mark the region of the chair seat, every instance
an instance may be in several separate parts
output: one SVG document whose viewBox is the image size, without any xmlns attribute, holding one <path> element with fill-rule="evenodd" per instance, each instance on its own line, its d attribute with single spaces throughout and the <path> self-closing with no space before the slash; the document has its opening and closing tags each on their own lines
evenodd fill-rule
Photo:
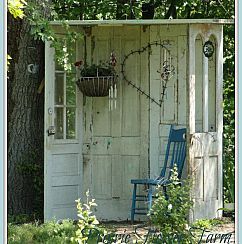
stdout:
<svg viewBox="0 0 242 244">
<path fill-rule="evenodd" d="M 168 183 L 168 180 L 164 178 L 159 178 L 157 179 L 131 179 L 131 184 L 140 184 L 155 185 L 163 185 Z"/>
</svg>

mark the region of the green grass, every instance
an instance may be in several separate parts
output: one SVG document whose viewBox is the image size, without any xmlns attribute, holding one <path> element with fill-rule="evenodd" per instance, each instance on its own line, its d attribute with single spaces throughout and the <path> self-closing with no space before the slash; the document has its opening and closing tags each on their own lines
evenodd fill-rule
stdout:
<svg viewBox="0 0 242 244">
<path fill-rule="evenodd" d="M 53 221 L 45 223 L 37 223 L 39 222 L 22 224 L 10 223 L 8 225 L 8 244 L 40 244 L 38 243 L 47 244 L 61 244 L 76 243 L 71 241 L 71 238 L 75 236 L 75 233 L 78 227 L 73 222 L 68 220 L 64 220 L 61 224 L 59 224 Z M 198 220 L 192 224 L 193 226 L 201 229 L 211 229 L 214 227 L 222 225 L 231 222 L 231 218 L 223 218 L 221 219 L 204 219 Z M 99 226 L 102 230 L 106 229 L 108 233 L 114 233 L 118 227 L 119 227 L 120 223 L 104 223 Z M 122 229 L 130 228 L 125 223 L 121 224 Z"/>
<path fill-rule="evenodd" d="M 71 243 L 71 237 L 74 237 L 77 226 L 73 224 L 73 222 L 68 220 L 64 220 L 60 225 L 54 221 L 42 224 L 34 223 L 24 224 L 20 225 L 12 224 L 8 224 L 8 244 L 22 244 L 39 243 L 54 244 Z"/>
<path fill-rule="evenodd" d="M 214 218 L 216 219 L 200 219 L 196 221 L 191 225 L 194 227 L 195 227 L 203 229 L 210 229 L 216 226 L 222 225 L 228 223 L 232 222 L 231 221 L 231 220 L 227 218 L 218 219 Z"/>
</svg>

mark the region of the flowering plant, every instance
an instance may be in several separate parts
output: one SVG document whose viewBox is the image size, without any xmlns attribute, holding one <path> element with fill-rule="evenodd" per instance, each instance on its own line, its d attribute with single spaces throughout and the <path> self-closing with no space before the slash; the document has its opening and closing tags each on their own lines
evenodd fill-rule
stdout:
<svg viewBox="0 0 242 244">
<path fill-rule="evenodd" d="M 75 62 L 74 64 L 79 70 L 80 68 L 80 75 L 83 77 L 89 77 L 106 76 L 110 76 L 114 75 L 115 71 L 114 68 L 116 65 L 116 58 L 113 52 L 112 52 L 110 56 L 110 60 L 109 62 L 105 62 L 101 61 L 100 64 L 93 64 L 89 65 L 84 63 L 82 60 Z"/>
<path fill-rule="evenodd" d="M 194 202 L 190 199 L 190 195 L 191 183 L 190 179 L 183 180 L 182 184 L 178 177 L 178 173 L 176 165 L 175 165 L 171 173 L 170 183 L 166 186 L 166 190 L 165 194 L 162 189 L 158 188 L 157 198 L 155 201 L 149 214 L 152 223 L 159 229 L 162 234 L 162 242 L 159 242 L 156 240 L 151 241 L 154 243 L 170 243 L 169 240 L 173 239 L 173 243 L 193 243 L 193 237 L 190 233 L 188 227 L 188 216 L 189 210 L 191 210 Z M 182 237 L 182 242 L 180 242 Z"/>
<path fill-rule="evenodd" d="M 74 65 L 80 69 L 80 75 L 83 77 L 89 77 L 106 76 L 112 76 L 114 73 L 115 72 L 113 66 L 104 63 L 100 63 L 99 65 L 94 64 L 90 65 L 82 65 L 82 61 L 79 61 L 75 63 L 76 64 Z"/>
</svg>

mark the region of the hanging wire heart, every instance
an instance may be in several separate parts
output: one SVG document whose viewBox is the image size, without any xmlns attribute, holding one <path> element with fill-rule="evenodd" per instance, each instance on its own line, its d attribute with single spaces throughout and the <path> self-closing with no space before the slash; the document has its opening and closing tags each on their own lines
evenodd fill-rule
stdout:
<svg viewBox="0 0 242 244">
<path fill-rule="evenodd" d="M 161 43 L 157 41 L 151 42 L 153 43 L 148 43 L 147 45 L 135 51 L 131 50 L 129 54 L 125 56 L 123 61 L 121 64 L 121 72 L 125 81 L 127 82 L 127 84 L 136 89 L 142 95 L 144 95 L 150 100 L 156 104 L 160 107 L 161 107 L 164 100 L 165 92 L 167 85 L 168 80 L 175 74 L 175 68 L 172 64 L 171 61 L 171 57 L 169 49 L 166 46 L 170 44 L 170 40 L 166 40 Z M 148 52 L 151 53 L 151 47 L 154 46 L 160 46 L 164 51 L 166 55 L 166 52 L 169 56 L 169 60 L 164 59 L 162 66 L 162 72 L 156 71 L 160 73 L 161 77 L 161 78 L 164 82 L 163 87 L 162 85 L 163 90 L 161 94 L 161 99 L 157 101 L 157 100 L 150 95 L 151 94 L 147 92 L 140 87 L 138 87 L 135 83 L 128 79 L 125 73 L 125 66 L 127 61 L 129 57 L 135 54 L 139 54 L 139 55 L 146 51 L 150 51 Z"/>
</svg>

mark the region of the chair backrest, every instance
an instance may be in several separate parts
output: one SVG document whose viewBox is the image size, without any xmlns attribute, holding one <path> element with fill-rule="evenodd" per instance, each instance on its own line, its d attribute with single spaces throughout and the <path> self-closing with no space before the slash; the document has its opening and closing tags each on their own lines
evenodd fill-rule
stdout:
<svg viewBox="0 0 242 244">
<path fill-rule="evenodd" d="M 167 170 L 169 170 L 169 173 L 168 178 L 170 178 L 171 173 L 170 169 L 173 169 L 175 163 L 178 169 L 178 177 L 180 180 L 182 173 L 184 164 L 186 156 L 186 128 L 176 129 L 175 129 L 173 125 L 171 125 L 166 152 L 164 164 L 164 166 L 161 171 L 160 177 L 165 177 Z"/>
</svg>

